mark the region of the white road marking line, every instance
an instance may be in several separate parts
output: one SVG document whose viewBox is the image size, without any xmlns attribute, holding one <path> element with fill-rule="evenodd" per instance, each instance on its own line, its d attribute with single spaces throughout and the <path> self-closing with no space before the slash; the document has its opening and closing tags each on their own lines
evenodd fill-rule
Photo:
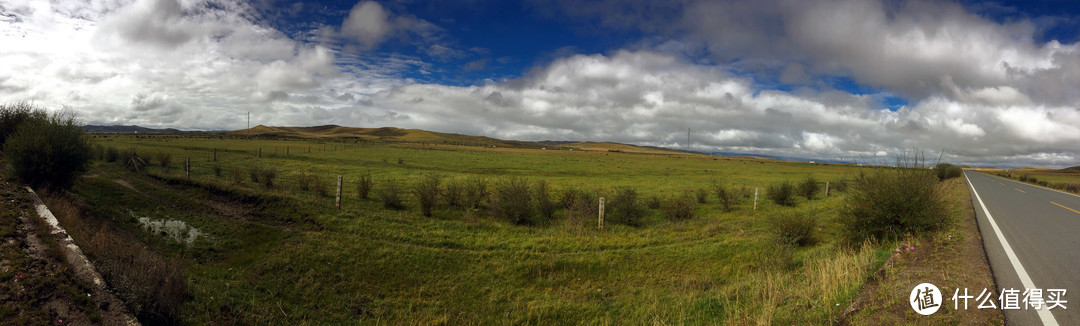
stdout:
<svg viewBox="0 0 1080 326">
<path fill-rule="evenodd" d="M 1005 238 L 995 221 L 978 194 L 969 178 L 967 178 L 965 171 L 965 176 L 972 191 L 980 205 L 986 217 L 993 229 L 1016 272 L 1025 288 L 1030 289 L 1036 289 L 1036 287 Z M 1057 321 L 1045 306 L 1036 310 L 1041 320 L 1044 325 L 1058 325 Z"/>
</svg>

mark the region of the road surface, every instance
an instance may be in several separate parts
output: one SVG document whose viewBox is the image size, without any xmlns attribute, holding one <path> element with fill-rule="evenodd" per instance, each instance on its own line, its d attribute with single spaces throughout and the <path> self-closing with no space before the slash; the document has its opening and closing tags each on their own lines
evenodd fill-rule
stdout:
<svg viewBox="0 0 1080 326">
<path fill-rule="evenodd" d="M 995 292 L 995 299 L 1002 289 L 1018 289 L 1022 299 L 1024 290 L 1030 288 L 1042 289 L 1044 300 L 1049 300 L 1048 289 L 1066 289 L 1065 295 L 1060 298 L 1069 301 L 1063 304 L 1067 309 L 1056 308 L 1048 310 L 1023 309 L 1024 303 L 1020 303 L 1020 310 L 1004 310 L 1006 323 L 1010 325 L 1080 325 L 1080 196 L 1074 195 L 971 171 L 964 172 L 972 191 L 972 199 L 989 261 L 998 288 Z M 972 289 L 970 295 L 978 296 L 982 289 Z M 946 293 L 945 297 L 951 299 L 953 293 Z M 977 308 L 977 302 L 968 308 Z"/>
</svg>

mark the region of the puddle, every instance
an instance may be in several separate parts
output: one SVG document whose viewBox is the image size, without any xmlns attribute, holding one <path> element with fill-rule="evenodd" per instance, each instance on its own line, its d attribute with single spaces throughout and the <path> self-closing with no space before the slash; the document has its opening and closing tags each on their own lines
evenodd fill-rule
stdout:
<svg viewBox="0 0 1080 326">
<path fill-rule="evenodd" d="M 166 237 L 171 240 L 178 242 L 183 243 L 187 246 L 191 246 L 194 242 L 200 238 L 206 238 L 206 234 L 182 221 L 177 220 L 159 219 L 155 219 L 145 216 L 138 216 L 133 212 L 129 211 L 129 214 L 137 219 L 141 227 L 148 232 Z"/>
</svg>

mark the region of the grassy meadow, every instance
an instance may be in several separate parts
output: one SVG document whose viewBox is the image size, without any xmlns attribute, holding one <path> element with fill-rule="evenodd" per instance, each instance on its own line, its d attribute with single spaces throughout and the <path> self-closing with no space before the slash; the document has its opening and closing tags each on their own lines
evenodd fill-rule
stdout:
<svg viewBox="0 0 1080 326">
<path fill-rule="evenodd" d="M 95 135 L 92 144 L 136 152 L 148 161 L 137 175 L 117 163 L 95 161 L 89 173 L 75 184 L 72 195 L 49 206 L 73 207 L 60 217 L 92 259 L 102 260 L 102 233 L 129 235 L 182 274 L 185 295 L 173 299 L 183 324 L 333 324 L 357 322 L 375 324 L 664 324 L 835 323 L 868 276 L 888 255 L 894 244 L 841 246 L 836 221 L 844 192 L 819 193 L 811 200 L 799 196 L 795 208 L 770 203 L 765 188 L 783 181 L 799 182 L 811 176 L 822 183 L 851 178 L 875 168 L 682 154 L 651 149 L 636 154 L 631 147 L 605 150 L 602 144 L 589 143 L 587 148 L 514 148 L 423 143 L 336 142 L 332 140 L 259 140 L 234 137 Z M 609 198 L 615 186 L 637 189 L 642 205 L 653 197 L 663 201 L 709 188 L 707 202 L 693 205 L 693 219 L 671 220 L 660 209 L 646 208 L 641 227 L 609 223 L 599 231 L 595 216 L 576 215 L 559 205 L 552 219 L 533 225 L 520 225 L 493 218 L 487 208 L 458 208 L 439 203 L 429 217 L 422 216 L 411 191 L 416 180 L 434 173 L 444 182 L 486 179 L 490 189 L 511 176 L 546 182 L 554 202 L 569 189 L 593 191 Z M 777 241 L 767 220 L 786 214 L 815 217 L 819 222 L 808 246 L 790 246 Z M 378 199 L 379 193 L 390 182 L 401 185 L 406 209 L 386 209 Z M 715 181 L 739 193 L 734 209 L 725 213 L 711 189 Z M 251 169 L 272 169 L 277 174 L 271 189 L 250 179 Z M 358 199 L 356 183 L 365 174 L 374 178 L 373 199 Z M 146 226 L 147 221 L 183 221 L 180 236 Z M 342 209 L 334 209 L 334 187 L 338 174 L 344 177 Z M 300 175 L 314 176 L 322 187 L 301 188 Z M 107 278 L 127 267 L 97 263 Z M 753 210 L 753 188 L 760 187 L 759 208 Z M 190 181 L 181 166 L 191 158 Z"/>
</svg>

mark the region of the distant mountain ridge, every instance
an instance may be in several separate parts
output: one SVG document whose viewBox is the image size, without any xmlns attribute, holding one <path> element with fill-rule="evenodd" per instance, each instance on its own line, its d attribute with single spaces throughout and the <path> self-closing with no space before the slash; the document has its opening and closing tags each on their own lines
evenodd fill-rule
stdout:
<svg viewBox="0 0 1080 326">
<path fill-rule="evenodd" d="M 83 130 L 89 133 L 187 133 L 193 131 L 184 131 L 172 128 L 158 129 L 144 127 L 132 125 L 113 125 L 109 126 L 97 125 L 85 125 Z"/>
</svg>

